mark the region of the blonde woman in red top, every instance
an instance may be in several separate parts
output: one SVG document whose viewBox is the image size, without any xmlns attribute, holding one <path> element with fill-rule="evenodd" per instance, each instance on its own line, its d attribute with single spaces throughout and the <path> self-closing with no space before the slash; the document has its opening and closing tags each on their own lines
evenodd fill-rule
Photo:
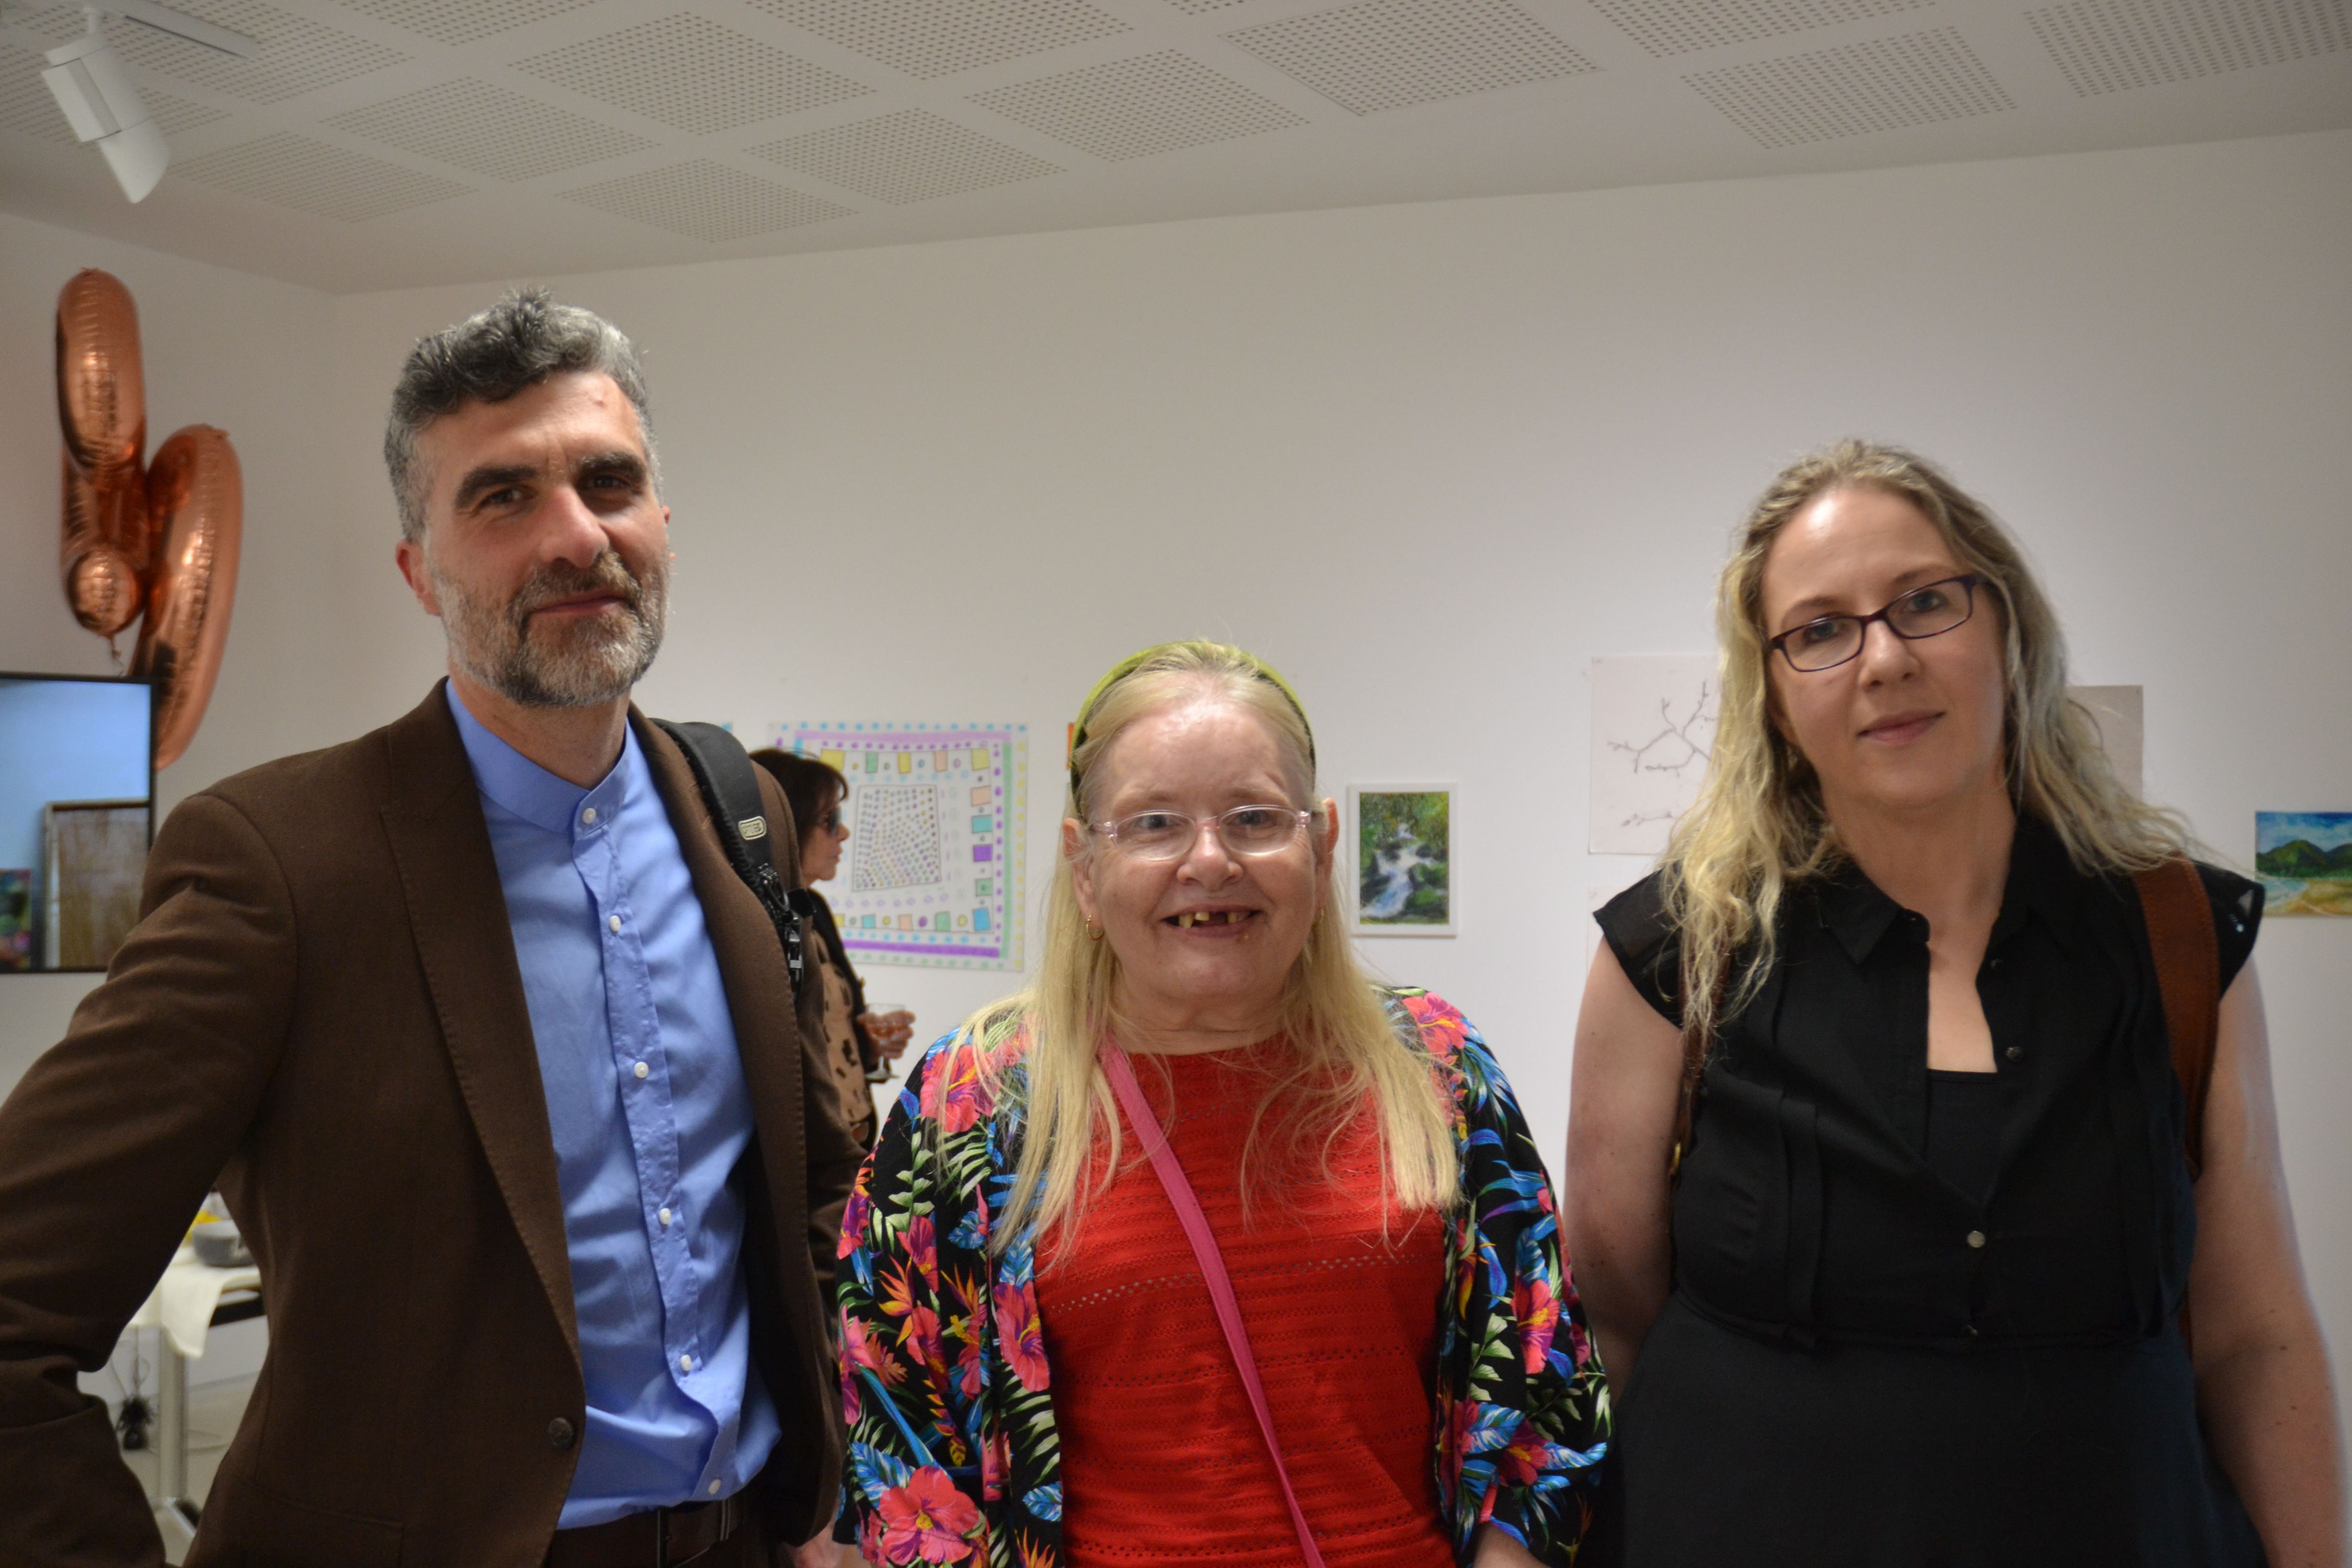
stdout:
<svg viewBox="0 0 2352 1568">
<path fill-rule="evenodd" d="M 1376 989 L 1351 956 L 1334 882 L 1337 807 L 1316 795 L 1312 737 L 1295 693 L 1259 659 L 1222 644 L 1152 647 L 1114 668 L 1082 708 L 1073 747 L 1070 799 L 1037 984 L 936 1045 L 912 1076 L 851 1201 L 838 1271 L 851 1458 L 845 1515 L 872 1563 L 1047 1565 L 1408 1568 L 1569 1564 L 1581 1542 L 1607 1427 L 1606 1394 L 1563 1266 L 1549 1183 L 1498 1068 L 1461 1015 L 1427 994 Z M 1220 1323 L 1221 1276 L 1243 1334 Z"/>
</svg>

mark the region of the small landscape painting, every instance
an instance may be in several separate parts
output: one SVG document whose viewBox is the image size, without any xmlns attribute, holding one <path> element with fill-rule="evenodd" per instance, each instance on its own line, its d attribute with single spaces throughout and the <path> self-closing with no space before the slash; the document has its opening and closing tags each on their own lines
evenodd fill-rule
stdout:
<svg viewBox="0 0 2352 1568">
<path fill-rule="evenodd" d="M 1452 785 L 1352 786 L 1350 795 L 1357 828 L 1357 896 L 1354 929 L 1360 935 L 1450 936 L 1455 933 L 1454 886 L 1451 850 Z"/>
<path fill-rule="evenodd" d="M 2266 891 L 2267 915 L 2352 917 L 2352 812 L 2258 812 L 2255 866 Z"/>
</svg>

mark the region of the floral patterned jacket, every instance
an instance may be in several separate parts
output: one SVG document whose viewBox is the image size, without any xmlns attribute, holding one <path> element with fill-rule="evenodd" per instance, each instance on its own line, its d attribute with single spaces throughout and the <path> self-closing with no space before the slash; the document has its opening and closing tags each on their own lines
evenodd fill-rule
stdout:
<svg viewBox="0 0 2352 1568">
<path fill-rule="evenodd" d="M 1005 1208 L 1021 1138 L 1024 1032 L 1010 1024 L 980 1037 L 954 1035 L 935 1044 L 908 1080 L 855 1186 L 839 1246 L 845 1408 L 851 1447 L 843 1511 L 872 1563 L 1054 1568 L 1061 1562 L 1059 1451 L 1029 1235 L 990 1253 L 991 1219 Z M 1560 1251 L 1559 1224 L 1546 1173 L 1504 1076 L 1476 1030 L 1438 996 L 1401 990 L 1389 1002 L 1402 1032 L 1412 1029 L 1450 1096 L 1465 1204 L 1448 1228 L 1431 1448 L 1438 1491 L 1459 1563 L 1470 1563 L 1479 1527 L 1492 1522 L 1552 1564 L 1571 1564 L 1593 1511 L 1591 1492 L 1612 1426 L 1608 1395 Z M 992 1100 L 979 1068 L 993 1058 L 1001 1093 Z"/>
</svg>

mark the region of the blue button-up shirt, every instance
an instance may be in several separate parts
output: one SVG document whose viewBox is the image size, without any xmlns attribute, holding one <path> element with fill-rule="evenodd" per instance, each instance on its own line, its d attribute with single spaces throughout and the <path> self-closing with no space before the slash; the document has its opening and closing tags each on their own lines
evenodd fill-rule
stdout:
<svg viewBox="0 0 2352 1568">
<path fill-rule="evenodd" d="M 479 791 L 519 960 L 558 1162 L 587 1405 L 576 1470 L 558 1526 L 598 1524 L 637 1510 L 731 1495 L 759 1471 L 779 1439 L 778 1419 L 751 1359 L 747 1286 L 739 1268 L 744 1214 L 728 1178 L 752 1137 L 752 1120 L 728 999 L 682 851 L 633 731 L 607 777 L 584 791 L 523 757 L 476 721 L 451 687 L 448 696 Z"/>
</svg>

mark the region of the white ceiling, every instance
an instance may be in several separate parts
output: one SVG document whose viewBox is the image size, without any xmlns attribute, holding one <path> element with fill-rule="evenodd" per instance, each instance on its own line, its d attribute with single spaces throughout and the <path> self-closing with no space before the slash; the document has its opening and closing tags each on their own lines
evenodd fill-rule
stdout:
<svg viewBox="0 0 2352 1568">
<path fill-rule="evenodd" d="M 0 15 L 0 208 L 336 292 L 1213 216 L 1954 161 L 2207 140 L 2352 126 L 2352 0 L 176 0 L 177 7 L 258 39 L 258 58 L 243 62 L 118 21 L 108 29 L 174 150 L 172 172 L 142 205 L 123 203 L 94 149 L 76 145 L 37 76 L 38 53 L 79 28 L 76 5 L 23 1 Z"/>
</svg>

